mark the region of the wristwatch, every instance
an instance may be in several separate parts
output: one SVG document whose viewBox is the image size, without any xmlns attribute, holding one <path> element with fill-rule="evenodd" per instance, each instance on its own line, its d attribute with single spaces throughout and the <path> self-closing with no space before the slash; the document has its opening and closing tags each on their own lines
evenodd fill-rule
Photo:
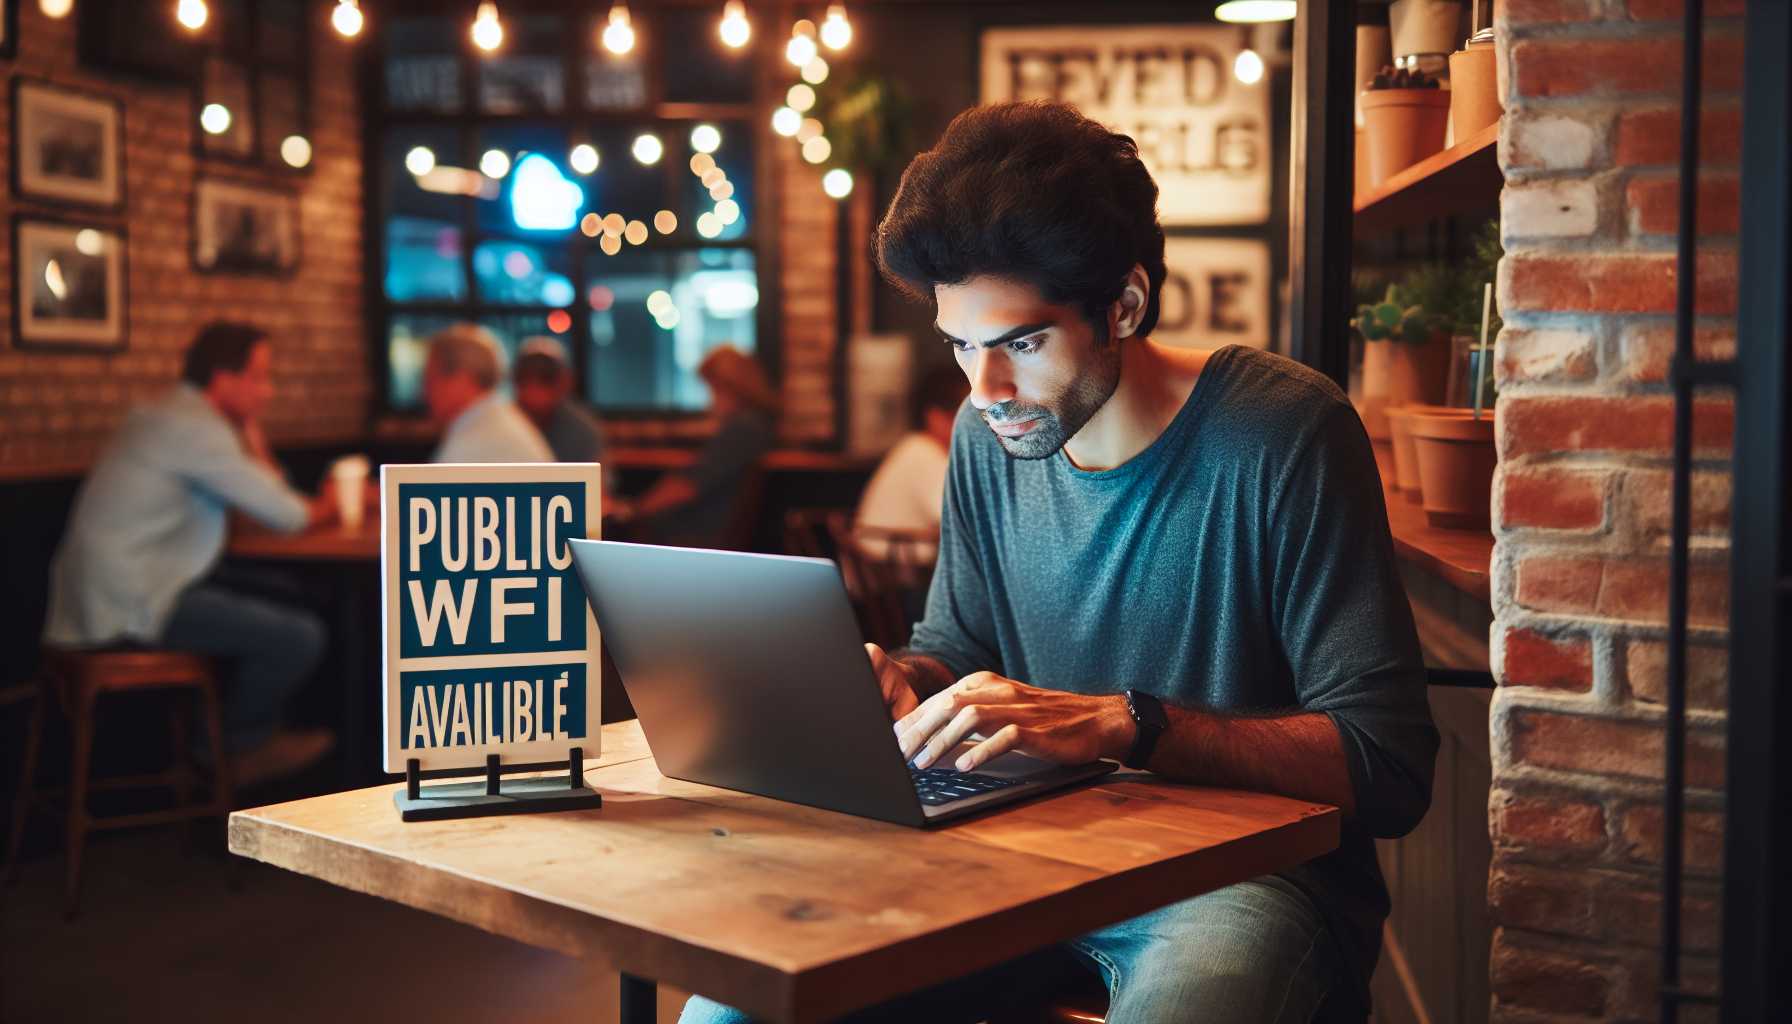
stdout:
<svg viewBox="0 0 1792 1024">
<path fill-rule="evenodd" d="M 1128 710 L 1134 721 L 1136 729 L 1135 740 L 1123 763 L 1127 768 L 1145 769 L 1159 738 L 1168 729 L 1169 721 L 1160 699 L 1148 693 L 1137 690 L 1126 690 L 1125 695 Z"/>
</svg>

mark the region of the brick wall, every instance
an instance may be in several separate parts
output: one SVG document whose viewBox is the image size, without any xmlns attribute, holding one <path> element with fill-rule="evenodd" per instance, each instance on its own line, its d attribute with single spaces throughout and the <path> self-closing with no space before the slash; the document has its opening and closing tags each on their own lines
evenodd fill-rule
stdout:
<svg viewBox="0 0 1792 1024">
<path fill-rule="evenodd" d="M 1673 334 L 1681 33 L 1678 0 L 1507 0 L 1497 28 L 1510 83 L 1499 156 L 1508 181 L 1502 199 L 1503 259 L 1497 288 L 1507 326 L 1499 338 L 1498 471 L 1495 488 L 1493 671 L 1500 685 L 1492 708 L 1493 788 L 1490 800 L 1493 1020 L 1577 1019 L 1654 1020 L 1657 965 L 1671 399 L 1665 380 Z M 1684 978 L 1695 986 L 1714 985 L 1721 836 L 1722 741 L 1732 409 L 1727 393 L 1713 391 L 1695 403 L 1691 612 Z M 1739 0 L 1707 2 L 1696 338 L 1701 357 L 1723 357 L 1734 350 L 1741 32 Z"/>
<path fill-rule="evenodd" d="M 787 443 L 827 442 L 835 437 L 834 363 L 838 352 L 837 271 L 838 255 L 837 226 L 841 204 L 825 195 L 820 186 L 822 168 L 803 162 L 792 140 L 775 139 L 782 218 L 781 243 L 782 392 L 784 404 L 779 437 Z"/>
<path fill-rule="evenodd" d="M 126 209 L 121 213 L 39 205 L 1 186 L 4 230 L 10 232 L 13 213 L 42 213 L 124 227 L 127 233 L 128 346 L 118 353 L 88 354 L 17 349 L 11 336 L 14 278 L 10 239 L 0 246 L 0 323 L 0 473 L 11 477 L 81 471 L 132 403 L 157 395 L 178 377 L 181 355 L 199 325 L 220 317 L 259 324 L 273 332 L 278 396 L 269 415 L 269 433 L 276 443 L 328 442 L 361 437 L 365 431 L 369 383 L 363 338 L 360 127 L 350 47 L 313 18 L 311 125 L 314 156 L 310 174 L 287 174 L 194 155 L 196 120 L 190 90 L 98 73 L 77 63 L 75 17 L 47 19 L 36 2 L 19 2 L 16 59 L 0 63 L 6 78 L 29 75 L 117 98 L 124 103 Z M 191 267 L 192 187 L 198 173 L 295 189 L 300 199 L 301 267 L 290 279 L 201 274 Z M 12 156 L 10 107 L 0 122 L 0 178 Z"/>
</svg>

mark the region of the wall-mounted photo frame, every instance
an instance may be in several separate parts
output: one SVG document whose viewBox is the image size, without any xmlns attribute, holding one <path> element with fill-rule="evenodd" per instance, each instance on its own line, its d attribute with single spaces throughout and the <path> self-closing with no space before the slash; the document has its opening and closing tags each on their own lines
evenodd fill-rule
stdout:
<svg viewBox="0 0 1792 1024">
<path fill-rule="evenodd" d="M 296 271 L 300 257 L 300 235 L 297 197 L 290 192 L 216 179 L 201 179 L 194 188 L 193 262 L 196 269 L 209 273 L 282 276 Z"/>
<path fill-rule="evenodd" d="M 12 174 L 15 194 L 22 198 L 114 209 L 121 207 L 124 201 L 123 104 L 117 99 L 29 78 L 14 79 L 12 94 L 13 131 Z"/>
<path fill-rule="evenodd" d="M 18 216 L 13 220 L 14 336 L 17 347 L 116 351 L 126 346 L 126 242 L 123 230 L 115 227 Z"/>
</svg>

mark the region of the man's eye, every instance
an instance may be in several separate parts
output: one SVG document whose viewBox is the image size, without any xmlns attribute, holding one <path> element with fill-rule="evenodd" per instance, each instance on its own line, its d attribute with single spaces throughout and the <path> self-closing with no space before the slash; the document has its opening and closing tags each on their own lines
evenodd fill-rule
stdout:
<svg viewBox="0 0 1792 1024">
<path fill-rule="evenodd" d="M 1019 354 L 1024 354 L 1033 352 L 1037 350 L 1040 344 L 1039 339 L 1021 339 L 1009 343 L 1010 351 Z"/>
</svg>

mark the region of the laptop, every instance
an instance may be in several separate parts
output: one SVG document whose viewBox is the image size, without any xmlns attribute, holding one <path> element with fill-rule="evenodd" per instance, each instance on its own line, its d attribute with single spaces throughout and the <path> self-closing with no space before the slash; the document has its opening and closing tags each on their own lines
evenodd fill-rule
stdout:
<svg viewBox="0 0 1792 1024">
<path fill-rule="evenodd" d="M 600 629 L 660 771 L 669 777 L 915 827 L 933 826 L 1103 775 L 1117 767 L 1105 762 L 1063 767 L 1011 751 L 966 774 L 940 766 L 918 771 L 905 762 L 836 565 L 830 560 L 572 539 L 573 557 Z M 967 744 L 935 763 L 949 766 Z"/>
</svg>

